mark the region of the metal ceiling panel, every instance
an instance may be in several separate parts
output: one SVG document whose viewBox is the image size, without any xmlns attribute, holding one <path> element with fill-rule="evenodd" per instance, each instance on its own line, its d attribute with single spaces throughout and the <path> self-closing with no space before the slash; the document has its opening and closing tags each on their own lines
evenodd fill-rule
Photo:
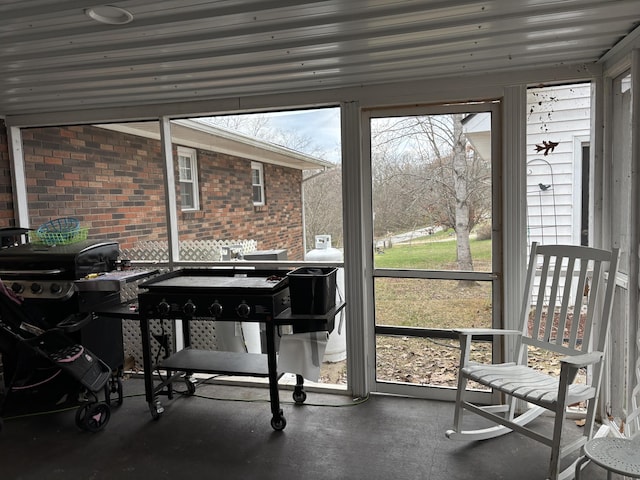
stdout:
<svg viewBox="0 0 640 480">
<path fill-rule="evenodd" d="M 640 24 L 640 0 L 333 0 L 317 1 L 271 0 L 125 0 L 112 3 L 130 12 L 134 20 L 123 25 L 100 25 L 84 13 L 88 2 L 75 0 L 13 0 L 0 3 L 0 115 L 15 115 L 180 102 L 190 100 L 246 96 L 254 94 L 275 94 L 449 76 L 595 62 Z"/>
</svg>

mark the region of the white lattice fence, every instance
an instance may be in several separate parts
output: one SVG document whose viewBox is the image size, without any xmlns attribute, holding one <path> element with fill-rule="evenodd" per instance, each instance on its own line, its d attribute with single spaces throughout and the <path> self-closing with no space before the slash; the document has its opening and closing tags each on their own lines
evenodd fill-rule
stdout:
<svg viewBox="0 0 640 480">
<path fill-rule="evenodd" d="M 151 336 L 151 354 L 155 364 L 158 359 L 164 358 L 165 353 L 169 355 L 175 352 L 175 334 L 174 321 L 151 319 L 149 324 Z M 133 361 L 134 369 L 139 370 L 143 369 L 142 344 L 139 321 L 125 319 L 122 321 L 124 352 L 125 358 L 129 364 Z M 191 347 L 202 350 L 217 350 L 215 323 L 209 320 L 199 320 L 195 319 L 190 322 Z M 155 335 L 167 334 L 168 338 L 169 352 L 163 352 Z"/>
<path fill-rule="evenodd" d="M 257 242 L 254 240 L 190 240 L 179 242 L 180 260 L 187 261 L 219 261 L 223 260 L 223 250 L 231 248 L 235 251 L 239 250 L 242 255 L 257 250 Z M 168 251 L 168 245 L 166 241 L 149 241 L 147 242 L 140 242 L 130 249 L 121 249 L 121 258 L 126 258 L 137 261 L 162 262 L 168 262 L 169 258 Z"/>
</svg>

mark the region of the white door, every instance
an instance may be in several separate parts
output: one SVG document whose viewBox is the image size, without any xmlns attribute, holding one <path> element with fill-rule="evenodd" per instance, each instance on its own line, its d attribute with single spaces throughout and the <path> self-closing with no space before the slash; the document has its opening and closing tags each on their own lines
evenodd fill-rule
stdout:
<svg viewBox="0 0 640 480">
<path fill-rule="evenodd" d="M 482 102 L 456 105 L 415 107 L 365 111 L 363 130 L 370 143 L 364 153 L 369 155 L 371 176 L 370 213 L 373 227 L 372 250 L 372 294 L 374 301 L 372 351 L 375 350 L 375 391 L 403 394 L 440 399 L 454 399 L 460 347 L 454 329 L 462 327 L 490 327 L 499 325 L 500 287 L 500 228 L 496 212 L 499 207 L 500 183 L 498 130 L 498 103 Z M 492 343 L 489 339 L 477 345 L 479 355 L 494 355 Z"/>
</svg>

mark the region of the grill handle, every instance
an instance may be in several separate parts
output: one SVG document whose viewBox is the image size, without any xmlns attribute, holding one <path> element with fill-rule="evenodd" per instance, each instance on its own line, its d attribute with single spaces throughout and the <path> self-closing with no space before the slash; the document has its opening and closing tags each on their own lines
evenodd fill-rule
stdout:
<svg viewBox="0 0 640 480">
<path fill-rule="evenodd" d="M 0 277 L 2 276 L 17 277 L 15 276 L 21 277 L 29 275 L 36 275 L 45 276 L 60 275 L 66 271 L 63 269 L 50 269 L 48 270 L 0 270 Z"/>
</svg>

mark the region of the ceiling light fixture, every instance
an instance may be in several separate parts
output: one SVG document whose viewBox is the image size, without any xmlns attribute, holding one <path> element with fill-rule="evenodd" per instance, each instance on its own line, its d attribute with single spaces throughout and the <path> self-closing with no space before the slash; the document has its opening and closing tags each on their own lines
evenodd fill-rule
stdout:
<svg viewBox="0 0 640 480">
<path fill-rule="evenodd" d="M 123 25 L 133 21 L 133 15 L 128 11 L 122 8 L 110 5 L 99 6 L 85 9 L 84 12 L 88 17 L 100 23 L 114 25 Z"/>
</svg>

